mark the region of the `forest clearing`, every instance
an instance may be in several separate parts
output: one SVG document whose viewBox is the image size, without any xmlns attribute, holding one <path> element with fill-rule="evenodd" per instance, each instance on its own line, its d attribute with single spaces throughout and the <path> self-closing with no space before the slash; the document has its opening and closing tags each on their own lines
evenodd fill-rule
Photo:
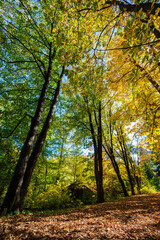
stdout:
<svg viewBox="0 0 160 240">
<path fill-rule="evenodd" d="M 47 213 L 33 213 L 10 216 L 0 218 L 0 228 L 1 240 L 23 240 L 21 239 L 35 240 L 62 239 L 70 240 L 75 239 L 75 240 L 84 239 L 82 240 L 93 239 L 101 240 L 105 239 L 112 240 L 152 240 L 160 240 L 160 193 L 157 194 L 133 196 L 123 200 L 102 203 L 67 211 L 66 213 L 57 214 Z"/>
</svg>

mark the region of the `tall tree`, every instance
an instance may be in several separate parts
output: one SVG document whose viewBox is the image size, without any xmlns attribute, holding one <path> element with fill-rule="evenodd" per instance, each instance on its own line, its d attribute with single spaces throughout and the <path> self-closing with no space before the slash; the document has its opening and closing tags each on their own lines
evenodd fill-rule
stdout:
<svg viewBox="0 0 160 240">
<path fill-rule="evenodd" d="M 22 2 L 24 1 L 14 2 L 7 1 L 2 5 L 3 9 L 8 15 L 5 14 L 1 20 L 1 30 L 3 47 L 0 54 L 3 56 L 2 62 L 5 64 L 9 72 L 11 68 L 10 65 L 14 68 L 18 68 L 19 64 L 23 65 L 22 69 L 26 69 L 25 75 L 26 73 L 25 80 L 29 79 L 37 73 L 37 77 L 30 82 L 30 86 L 34 85 L 36 81 L 40 82 L 42 86 L 35 113 L 32 119 L 26 139 L 24 143 L 10 184 L 1 209 L 2 213 L 6 213 L 14 210 L 20 208 L 17 204 L 17 199 L 19 199 L 20 193 L 28 163 L 31 150 L 32 150 L 35 139 L 42 114 L 45 100 L 47 95 L 47 91 L 50 83 L 53 86 L 59 85 L 56 78 L 53 74 L 53 66 L 56 53 L 56 49 L 52 39 L 49 38 L 52 33 L 54 23 L 54 19 L 50 20 L 46 15 L 44 10 L 45 4 L 41 4 L 34 2 L 33 6 L 30 1 Z M 37 66 L 37 68 L 28 72 L 28 64 L 32 64 L 32 66 Z M 12 48 L 8 48 L 8 44 L 12 44 Z M 59 71 L 58 67 L 56 71 Z"/>
<path fill-rule="evenodd" d="M 98 106 L 98 115 L 95 110 L 94 113 L 94 115 L 96 123 L 96 124 L 93 124 L 93 113 L 90 111 L 88 103 L 88 102 L 87 98 L 85 101 L 86 103 L 88 118 L 89 118 L 90 132 L 92 137 L 94 152 L 94 168 L 96 181 L 97 189 L 97 202 L 104 202 L 104 198 L 103 181 L 103 166 L 102 149 L 102 110 L 101 101 L 99 101 Z M 97 132 L 96 130 L 97 127 Z M 93 126 L 95 125 L 95 127 Z"/>
<path fill-rule="evenodd" d="M 104 85 L 103 79 L 103 75 L 101 71 L 101 67 L 99 63 L 94 59 L 90 60 L 87 58 L 79 61 L 79 66 L 72 66 L 72 75 L 69 75 L 69 83 L 70 87 L 68 91 L 67 91 L 69 96 L 72 101 L 73 106 L 69 105 L 73 112 L 74 126 L 77 125 L 81 129 L 83 129 L 80 136 L 84 137 L 84 138 L 88 137 L 89 141 L 92 142 L 93 149 L 94 153 L 94 170 L 96 183 L 97 193 L 97 202 L 104 202 L 103 176 L 103 167 L 102 144 L 102 115 L 103 103 L 102 105 L 103 97 L 103 89 Z M 75 72 L 78 73 L 80 74 L 75 74 Z M 72 96 L 70 95 L 72 91 Z M 67 89 L 67 83 L 66 86 Z"/>
<path fill-rule="evenodd" d="M 61 82 L 64 72 L 64 66 L 62 72 L 60 76 L 60 80 L 57 82 L 57 86 L 55 90 L 50 108 L 47 116 L 42 129 L 34 145 L 34 147 L 28 161 L 27 167 L 23 178 L 23 183 L 21 187 L 20 191 L 16 196 L 16 198 L 12 207 L 12 211 L 14 211 L 18 209 L 22 210 L 23 208 L 24 201 L 26 196 L 28 187 L 30 183 L 32 175 L 34 169 L 38 158 L 42 150 L 46 136 L 52 121 L 55 109 L 57 103 L 60 90 L 60 86 Z M 7 206 L 7 204 L 4 200 L 4 204 L 6 204 Z"/>
</svg>

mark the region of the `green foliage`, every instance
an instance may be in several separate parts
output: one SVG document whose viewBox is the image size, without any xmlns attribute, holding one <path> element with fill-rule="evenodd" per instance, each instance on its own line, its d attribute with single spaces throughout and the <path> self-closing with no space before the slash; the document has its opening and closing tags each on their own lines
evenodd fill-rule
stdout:
<svg viewBox="0 0 160 240">
<path fill-rule="evenodd" d="M 57 209 L 70 208 L 74 207 L 79 206 L 82 204 L 84 204 L 78 199 L 73 199 L 73 198 L 66 187 L 65 188 L 60 185 L 62 184 L 59 184 L 50 186 L 49 191 L 45 191 L 39 194 L 34 201 L 31 198 L 31 196 L 28 196 L 26 200 L 26 204 L 25 207 L 28 208 L 35 209 L 33 208 L 44 209 Z"/>
<path fill-rule="evenodd" d="M 40 194 L 39 199 L 36 203 L 36 207 L 44 208 L 49 209 L 58 209 L 70 207 L 74 207 L 76 204 L 71 198 L 71 197 L 67 192 L 55 193 L 54 191 L 50 191 L 43 194 Z"/>
<path fill-rule="evenodd" d="M 104 188 L 105 194 L 107 198 L 110 197 L 108 198 L 112 197 L 116 197 L 120 195 L 123 195 L 122 189 L 119 181 L 118 180 L 117 176 L 113 168 L 109 168 L 111 169 L 106 169 L 104 170 L 108 172 L 106 174 L 105 172 L 104 179 Z"/>
<path fill-rule="evenodd" d="M 106 183 L 108 184 L 106 185 L 104 191 L 105 189 L 105 195 L 108 197 L 117 197 L 119 195 L 123 195 L 123 193 L 121 189 L 121 186 L 116 176 L 115 177 L 115 178 L 108 179 L 108 181 Z"/>
<path fill-rule="evenodd" d="M 149 181 L 153 178 L 154 174 L 153 169 L 152 171 L 151 166 L 147 165 L 149 164 L 144 163 L 143 168 L 143 170 L 146 176 Z"/>
<path fill-rule="evenodd" d="M 160 176 L 156 175 L 154 175 L 151 181 L 152 186 L 154 186 L 156 190 L 156 191 L 160 191 Z"/>
<path fill-rule="evenodd" d="M 141 193 L 144 194 L 152 194 L 157 192 L 154 186 L 152 186 L 148 184 L 148 186 L 143 186 L 141 189 Z"/>
<path fill-rule="evenodd" d="M 15 147 L 12 141 L 3 139 L 1 139 L 0 144 L 0 205 L 1 205 L 5 194 L 9 183 L 11 179 L 16 163 L 18 153 L 19 155 L 18 151 L 15 150 Z"/>
<path fill-rule="evenodd" d="M 154 163 L 150 161 L 150 163 L 144 163 L 142 168 L 144 173 L 144 178 L 146 178 L 145 182 L 144 180 L 145 187 L 149 189 L 150 192 L 150 189 L 153 189 L 153 191 L 160 191 L 160 177 L 157 173 L 156 171 L 153 171 Z M 143 191 L 143 188 L 142 189 Z"/>
</svg>

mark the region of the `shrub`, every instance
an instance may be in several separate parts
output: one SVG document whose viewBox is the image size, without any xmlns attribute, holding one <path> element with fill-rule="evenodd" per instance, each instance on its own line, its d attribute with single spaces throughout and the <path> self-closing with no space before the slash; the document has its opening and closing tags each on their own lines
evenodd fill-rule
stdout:
<svg viewBox="0 0 160 240">
<path fill-rule="evenodd" d="M 78 199 L 73 199 L 73 198 L 70 193 L 66 189 L 62 188 L 59 184 L 52 186 L 52 188 L 50 187 L 48 191 L 41 193 L 35 197 L 33 200 L 30 194 L 26 200 L 25 208 L 39 209 L 61 209 L 79 206 L 82 204 L 84 204 Z"/>
<path fill-rule="evenodd" d="M 156 193 L 156 191 L 155 187 L 148 185 L 149 186 L 145 186 L 141 188 L 141 193 L 144 194 L 149 194 Z"/>
</svg>

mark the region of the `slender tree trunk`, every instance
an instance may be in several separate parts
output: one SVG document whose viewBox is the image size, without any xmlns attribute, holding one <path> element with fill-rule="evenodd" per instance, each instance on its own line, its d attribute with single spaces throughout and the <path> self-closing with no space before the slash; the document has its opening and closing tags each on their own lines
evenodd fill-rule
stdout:
<svg viewBox="0 0 160 240">
<path fill-rule="evenodd" d="M 136 175 L 136 176 L 137 190 L 140 195 L 141 193 L 141 189 L 142 185 L 141 178 L 141 173 L 139 163 L 139 158 L 138 160 L 138 166 L 137 167 L 138 175 Z"/>
<path fill-rule="evenodd" d="M 120 173 L 119 167 L 115 159 L 115 157 L 113 153 L 113 149 L 112 151 L 111 147 L 109 152 L 103 144 L 103 147 L 106 153 L 110 159 L 112 164 L 115 171 L 120 184 L 121 184 L 122 190 L 124 194 L 125 197 L 129 196 L 123 180 Z"/>
<path fill-rule="evenodd" d="M 45 178 L 44 191 L 46 191 L 47 187 L 47 183 L 48 169 L 48 165 L 47 160 L 46 158 L 45 171 Z M 43 158 L 43 160 L 44 160 L 44 159 Z"/>
<path fill-rule="evenodd" d="M 114 152 L 113 138 L 112 135 L 113 134 L 112 131 L 112 123 L 110 118 L 110 125 L 109 129 L 110 133 L 110 143 L 111 141 L 110 148 L 110 158 L 112 162 L 114 168 L 120 183 L 122 187 L 123 191 L 125 197 L 129 196 L 129 195 L 126 188 L 123 180 L 120 173 L 119 167 L 115 159 Z M 111 110 L 110 108 L 109 116 L 111 117 Z"/>
<path fill-rule="evenodd" d="M 30 183 L 32 175 L 34 169 L 38 158 L 41 152 L 45 139 L 53 118 L 54 113 L 58 98 L 60 89 L 61 80 L 64 72 L 64 67 L 63 69 L 60 78 L 60 79 L 57 84 L 57 87 L 55 92 L 54 97 L 51 104 L 50 109 L 44 124 L 42 129 L 37 140 L 35 144 L 32 152 L 30 157 L 29 158 L 28 163 L 23 180 L 23 183 L 21 187 L 19 196 L 15 199 L 14 206 L 13 204 L 12 210 L 20 210 L 20 212 L 23 208 L 25 198 L 27 193 L 28 187 Z"/>
<path fill-rule="evenodd" d="M 114 148 L 112 132 L 113 132 L 113 128 L 112 123 L 110 118 L 109 123 L 109 127 L 110 143 L 108 147 L 106 140 L 104 135 L 105 144 L 106 142 L 106 147 L 103 144 L 103 147 L 106 153 L 110 159 L 117 176 L 118 179 L 120 183 L 125 197 L 129 196 L 123 180 L 120 173 L 119 167 L 116 161 L 114 154 Z M 111 110 L 110 108 L 109 116 L 111 117 Z M 107 149 L 105 148 L 107 147 Z"/>
<path fill-rule="evenodd" d="M 58 171 L 56 179 L 56 184 L 59 180 L 61 175 L 61 165 L 63 161 L 63 153 L 64 143 L 64 139 L 62 139 L 62 141 L 60 155 L 58 167 Z"/>
<path fill-rule="evenodd" d="M 122 156 L 126 169 L 130 185 L 131 189 L 132 196 L 133 195 L 135 195 L 134 186 L 133 180 L 130 170 L 128 156 L 127 150 L 124 138 L 123 132 L 121 126 L 119 130 L 117 130 L 118 142 L 119 140 L 119 142 L 122 154 Z"/>
<path fill-rule="evenodd" d="M 136 181 L 138 194 L 141 194 L 141 183 L 139 182 L 141 182 L 140 178 L 136 175 L 135 177 Z"/>
<path fill-rule="evenodd" d="M 127 151 L 125 142 L 124 141 L 124 137 L 122 136 L 124 151 L 123 152 L 124 156 L 124 160 L 128 176 L 129 182 L 130 182 L 131 190 L 132 195 L 135 195 L 134 184 L 134 179 L 132 175 L 131 176 L 130 165 L 129 167 L 130 164 L 129 163 Z"/>
<path fill-rule="evenodd" d="M 103 181 L 103 173 L 102 156 L 102 134 L 101 117 L 101 106 L 99 102 L 99 115 L 98 132 L 98 140 L 96 140 L 96 136 L 95 131 L 93 126 L 92 117 L 88 106 L 88 102 L 86 100 L 87 106 L 87 110 L 89 118 L 90 128 L 91 133 L 92 137 L 93 144 L 94 150 L 94 169 L 96 182 L 97 190 L 97 202 L 104 202 L 104 198 Z"/>
<path fill-rule="evenodd" d="M 29 157 L 29 155 L 33 146 L 34 140 L 37 132 L 41 117 L 43 109 L 43 107 L 46 95 L 49 82 L 49 77 L 45 82 L 42 89 L 38 104 L 35 115 L 34 116 L 31 122 L 31 124 L 29 132 L 25 142 L 22 148 L 19 159 L 17 164 L 12 178 L 6 195 L 2 206 L 1 209 L 1 213 L 4 214 L 8 213 L 11 211 L 18 194 L 19 194 L 21 186 L 23 182 L 23 179 L 27 165 Z"/>
<path fill-rule="evenodd" d="M 135 195 L 134 186 L 133 179 L 131 175 L 129 166 L 128 161 L 127 159 L 125 162 L 125 164 L 126 168 L 129 181 L 131 189 L 132 196 L 133 195 Z"/>
<path fill-rule="evenodd" d="M 102 152 L 102 131 L 101 114 L 101 101 L 99 101 L 99 113 L 98 130 L 98 184 L 99 186 L 97 190 L 97 202 L 101 203 L 104 202 L 104 198 L 103 181 L 103 169 Z"/>
<path fill-rule="evenodd" d="M 114 154 L 112 154 L 112 149 L 110 154 L 109 152 L 108 152 L 104 145 L 103 146 L 104 148 L 111 161 L 112 164 L 115 171 L 120 184 L 121 184 L 122 190 L 124 194 L 125 197 L 129 196 L 123 180 L 120 173 L 119 167 L 115 159 Z"/>
<path fill-rule="evenodd" d="M 129 196 L 129 195 L 126 188 L 123 180 L 120 173 L 119 167 L 115 159 L 112 148 L 111 151 L 111 153 L 110 158 L 115 171 L 117 175 L 118 179 L 120 183 L 125 197 Z"/>
</svg>

